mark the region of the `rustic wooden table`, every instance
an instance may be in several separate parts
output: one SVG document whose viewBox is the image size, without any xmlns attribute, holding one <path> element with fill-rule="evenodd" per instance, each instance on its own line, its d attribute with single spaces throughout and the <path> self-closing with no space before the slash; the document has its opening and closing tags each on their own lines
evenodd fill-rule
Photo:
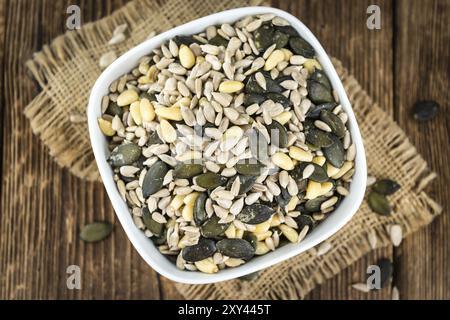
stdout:
<svg viewBox="0 0 450 320">
<path fill-rule="evenodd" d="M 158 275 L 146 265 L 128 241 L 121 227 L 117 224 L 113 235 L 107 241 L 94 245 L 87 245 L 77 239 L 78 227 L 93 220 L 116 220 L 112 208 L 101 184 L 81 181 L 56 165 L 39 139 L 32 134 L 29 124 L 23 113 L 24 107 L 37 93 L 38 87 L 28 76 L 24 63 L 33 53 L 65 31 L 66 8 L 74 2 L 81 7 L 83 22 L 99 19 L 125 4 L 127 0 L 0 0 L 1 122 L 1 165 L 2 169 L 0 227 L 0 299 L 160 299 L 181 298 L 171 282 Z M 398 286 L 402 299 L 450 299 L 450 278 L 448 268 L 450 261 L 450 220 L 448 215 L 450 170 L 448 164 L 449 154 L 449 118 L 448 114 L 450 63 L 450 1 L 324 0 L 282 0 L 271 3 L 297 16 L 316 34 L 331 55 L 338 57 L 374 99 L 399 123 L 439 177 L 433 185 L 432 195 L 444 206 L 444 213 L 428 227 L 405 239 L 399 248 L 388 248 L 371 253 L 337 276 L 316 289 L 307 297 L 317 299 L 390 299 L 390 288 L 366 294 L 351 289 L 349 284 L 364 279 L 366 267 L 381 257 L 393 258 L 395 268 L 394 285 Z M 441 107 L 438 117 L 431 122 L 419 123 L 411 118 L 411 106 L 420 99 L 436 100 Z M 66 267 L 74 264 L 82 267 L 82 290 L 68 290 L 66 286 Z M 369 30 L 366 26 L 367 8 L 372 3 L 381 8 L 381 30 Z"/>
</svg>

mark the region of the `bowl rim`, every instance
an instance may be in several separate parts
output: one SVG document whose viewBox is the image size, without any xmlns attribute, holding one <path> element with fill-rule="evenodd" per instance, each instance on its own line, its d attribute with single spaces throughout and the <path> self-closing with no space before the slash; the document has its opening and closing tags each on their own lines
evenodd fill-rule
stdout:
<svg viewBox="0 0 450 320">
<path fill-rule="evenodd" d="M 363 199 L 366 186 L 367 168 L 363 142 L 357 122 L 346 93 L 334 67 L 327 54 L 313 33 L 296 17 L 282 10 L 269 7 L 254 6 L 231 9 L 205 16 L 169 30 L 143 42 L 129 50 L 121 56 L 102 72 L 93 87 L 90 95 L 88 109 L 88 124 L 91 143 L 96 162 L 105 188 L 118 218 L 127 236 L 135 248 L 148 265 L 160 274 L 174 281 L 189 284 L 208 284 L 233 279 L 267 268 L 297 255 L 315 246 L 329 238 L 342 228 L 353 216 L 358 209 Z M 180 270 L 158 251 L 150 239 L 146 238 L 143 232 L 135 226 L 127 205 L 120 196 L 113 178 L 112 170 L 106 160 L 106 156 L 109 152 L 106 146 L 106 141 L 97 124 L 97 118 L 101 113 L 100 102 L 103 96 L 107 93 L 110 83 L 122 74 L 130 71 L 137 60 L 177 34 L 192 34 L 202 31 L 209 25 L 221 23 L 232 23 L 245 16 L 266 13 L 272 13 L 285 19 L 316 49 L 316 56 L 330 80 L 339 97 L 341 105 L 349 117 L 349 124 L 352 140 L 356 147 L 355 172 L 349 193 L 334 212 L 316 228 L 299 244 L 289 244 L 263 256 L 256 257 L 247 263 L 238 267 L 225 269 L 213 274 Z"/>
</svg>

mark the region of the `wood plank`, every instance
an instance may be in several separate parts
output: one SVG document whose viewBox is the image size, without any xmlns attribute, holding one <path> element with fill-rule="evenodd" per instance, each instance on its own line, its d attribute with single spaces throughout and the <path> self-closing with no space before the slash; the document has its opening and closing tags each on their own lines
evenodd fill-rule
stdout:
<svg viewBox="0 0 450 320">
<path fill-rule="evenodd" d="M 449 58 L 450 54 L 450 1 L 430 1 L 424 2 L 419 0 L 409 1 L 402 0 L 397 2 L 396 18 L 395 93 L 396 119 L 418 150 L 425 158 L 438 176 L 431 189 L 431 194 L 444 208 L 443 214 L 429 227 L 423 229 L 406 239 L 398 250 L 395 249 L 397 273 L 396 279 L 402 298 L 413 299 L 450 299 L 450 279 L 448 271 L 448 263 L 450 259 L 449 235 L 450 222 L 448 211 L 449 200 L 448 183 L 450 176 L 450 169 L 448 162 L 450 155 L 449 143 L 450 139 L 448 103 L 450 96 L 449 90 L 450 66 Z M 420 100 L 433 100 L 439 103 L 441 107 L 437 118 L 427 123 L 419 123 L 412 118 L 411 109 L 415 102 Z"/>
<path fill-rule="evenodd" d="M 37 94 L 37 88 L 26 73 L 24 62 L 45 43 L 65 31 L 66 7 L 74 3 L 80 5 L 84 22 L 98 19 L 123 5 L 127 1 L 59 1 L 41 0 L 37 1 L 11 1 L 4 6 L 8 22 L 6 28 L 4 69 L 5 87 L 3 117 L 3 158 L 2 203 L 0 229 L 1 238 L 0 245 L 0 298 L 68 299 L 72 298 L 93 299 L 156 299 L 160 298 L 158 276 L 145 263 L 131 246 L 118 222 L 113 235 L 102 243 L 94 244 L 81 243 L 77 236 L 81 225 L 96 220 L 115 220 L 114 213 L 101 184 L 80 181 L 56 165 L 39 139 L 32 134 L 28 121 L 22 114 L 24 106 Z M 66 286 L 66 268 L 73 264 L 81 266 L 82 290 L 68 290 Z"/>
</svg>

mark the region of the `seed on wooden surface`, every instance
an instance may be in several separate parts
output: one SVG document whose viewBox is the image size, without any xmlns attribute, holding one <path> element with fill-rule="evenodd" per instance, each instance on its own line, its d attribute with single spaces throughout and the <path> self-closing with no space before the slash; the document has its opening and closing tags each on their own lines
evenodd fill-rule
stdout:
<svg viewBox="0 0 450 320">
<path fill-rule="evenodd" d="M 394 271 L 392 262 L 389 259 L 385 258 L 380 258 L 376 263 L 376 264 L 380 269 L 380 284 L 381 288 L 383 288 L 390 283 L 391 280 L 393 275 L 393 271 Z"/>
<path fill-rule="evenodd" d="M 366 283 L 354 283 L 356 284 L 352 284 L 352 288 L 361 292 L 367 293 L 370 292 L 370 289 Z"/>
<path fill-rule="evenodd" d="M 104 239 L 110 235 L 113 229 L 113 225 L 111 223 L 107 222 L 96 222 L 94 223 L 88 224 L 83 227 L 80 233 L 80 237 L 83 241 L 88 242 L 96 242 L 100 241 Z"/>
<path fill-rule="evenodd" d="M 439 104 L 434 101 L 419 101 L 413 106 L 414 118 L 419 121 L 427 121 L 432 119 L 437 115 L 439 108 Z"/>
<path fill-rule="evenodd" d="M 393 286 L 391 294 L 391 299 L 394 300 L 400 300 L 400 294 L 398 288 L 395 286 Z"/>
</svg>

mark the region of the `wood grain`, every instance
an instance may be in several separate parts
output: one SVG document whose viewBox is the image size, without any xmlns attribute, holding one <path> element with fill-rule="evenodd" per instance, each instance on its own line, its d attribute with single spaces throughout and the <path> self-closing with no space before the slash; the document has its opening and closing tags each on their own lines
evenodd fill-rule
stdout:
<svg viewBox="0 0 450 320">
<path fill-rule="evenodd" d="M 444 213 L 428 228 L 424 228 L 405 240 L 400 248 L 395 250 L 397 273 L 396 280 L 403 298 L 418 299 L 450 298 L 450 278 L 447 264 L 450 260 L 450 242 L 448 209 L 449 199 L 448 182 L 450 178 L 450 168 L 448 162 L 450 157 L 449 138 L 450 109 L 448 105 L 450 98 L 449 84 L 450 80 L 450 35 L 449 31 L 450 19 L 450 1 L 427 1 L 426 7 L 421 0 L 409 1 L 398 1 L 396 13 L 395 60 L 395 119 L 405 131 L 413 143 L 438 175 L 431 194 L 438 202 L 444 205 Z M 419 100 L 433 100 L 439 103 L 441 107 L 436 119 L 426 123 L 420 123 L 412 119 L 412 106 Z"/>
<path fill-rule="evenodd" d="M 88 183 L 75 178 L 54 163 L 47 150 L 33 134 L 23 114 L 24 107 L 37 93 L 38 88 L 27 74 L 24 63 L 33 53 L 65 31 L 66 9 L 72 3 L 81 7 L 83 23 L 101 18 L 124 5 L 127 0 L 14 0 L 0 0 L 0 49 L 2 97 L 0 101 L 2 128 L 1 132 L 2 150 L 1 164 L 2 168 L 0 230 L 0 299 L 156 299 L 181 298 L 170 281 L 159 276 L 147 266 L 132 247 L 118 222 L 111 237 L 99 244 L 86 244 L 78 240 L 79 227 L 86 223 L 97 220 L 115 221 L 115 216 L 102 185 L 98 183 Z M 381 10 L 382 23 L 381 30 L 368 30 L 366 26 L 366 9 L 372 2 L 368 0 L 310 0 L 288 1 L 274 0 L 273 5 L 296 15 L 316 34 L 329 54 L 339 58 L 380 106 L 397 120 L 440 177 L 432 193 L 445 208 L 448 203 L 448 189 L 445 184 L 450 178 L 447 160 L 449 156 L 448 104 L 449 60 L 449 26 L 450 1 L 376 1 Z M 373 252 L 312 292 L 308 297 L 314 299 L 390 299 L 390 287 L 367 295 L 349 288 L 352 283 L 364 281 L 366 268 L 380 257 L 394 258 L 396 273 L 394 284 L 400 288 L 401 298 L 450 298 L 450 281 L 446 267 L 450 261 L 448 228 L 450 224 L 447 215 L 443 214 L 435 223 L 405 240 L 399 249 L 389 248 Z M 441 104 L 440 117 L 427 124 L 419 124 L 410 117 L 410 107 L 418 99 L 433 99 Z M 82 290 L 68 290 L 66 286 L 66 268 L 73 264 L 81 266 Z"/>
</svg>

